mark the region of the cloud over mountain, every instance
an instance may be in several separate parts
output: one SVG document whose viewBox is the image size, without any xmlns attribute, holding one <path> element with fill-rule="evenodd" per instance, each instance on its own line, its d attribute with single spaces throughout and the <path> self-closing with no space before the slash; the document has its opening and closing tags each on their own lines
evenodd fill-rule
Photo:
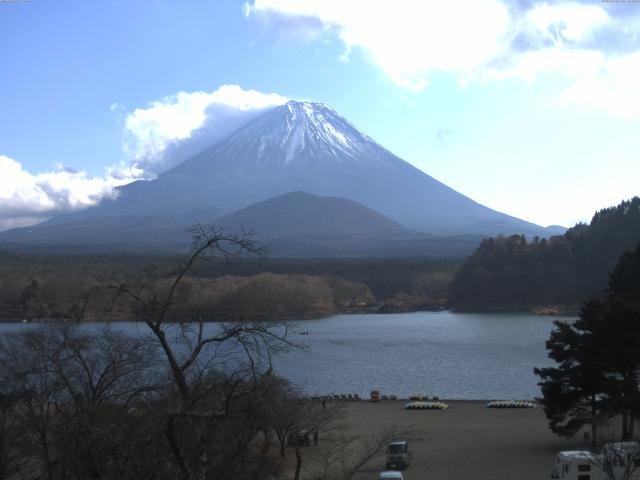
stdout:
<svg viewBox="0 0 640 480">
<path fill-rule="evenodd" d="M 244 90 L 237 85 L 224 85 L 212 92 L 180 92 L 152 102 L 146 108 L 137 108 L 125 117 L 125 139 L 124 148 L 132 163 L 145 172 L 147 176 L 157 174 L 173 166 L 198 152 L 213 142 L 230 134 L 243 124 L 254 118 L 268 109 L 286 103 L 288 99 L 275 93 L 266 94 L 253 90 Z"/>
<path fill-rule="evenodd" d="M 6 156 L 0 155 L 0 230 L 37 223 L 49 217 L 53 214 L 96 205 L 103 197 L 115 197 L 114 187 L 128 181 L 109 176 L 93 177 L 82 171 L 78 171 L 60 166 L 55 171 L 37 174 L 33 174 L 25 170 L 20 163 Z"/>
<path fill-rule="evenodd" d="M 346 59 L 357 48 L 399 86 L 417 90 L 425 89 L 434 73 L 443 72 L 457 76 L 462 83 L 517 78 L 532 81 L 546 73 L 559 73 L 568 83 L 557 92 L 555 100 L 559 105 L 595 108 L 626 117 L 640 117 L 640 74 L 636 68 L 640 47 L 638 32 L 640 24 L 640 10 L 630 3 L 600 2 L 588 4 L 575 2 L 524 2 L 489 0 L 461 2 L 425 2 L 418 0 L 355 0 L 348 2 L 337 0 L 312 0 L 304 2 L 285 0 L 254 0 L 244 5 L 245 16 L 263 21 L 280 30 L 304 33 L 306 37 L 335 36 L 344 44 Z"/>
<path fill-rule="evenodd" d="M 77 171 L 71 168 L 59 166 L 54 170 L 42 173 L 32 173 L 24 169 L 20 162 L 0 154 L 0 230 L 37 223 L 57 214 L 93 206 L 105 198 L 112 198 L 117 195 L 116 187 L 140 179 L 149 179 L 195 154 L 213 142 L 231 133 L 243 124 L 270 108 L 285 103 L 288 99 L 276 94 L 266 94 L 253 90 L 244 90 L 236 85 L 224 85 L 211 92 L 180 92 L 152 102 L 147 107 L 137 108 L 129 113 L 123 114 L 124 107 L 118 103 L 111 104 L 110 110 L 118 115 L 124 115 L 125 128 L 123 146 L 125 159 L 106 168 L 103 176 L 93 176 L 84 171 Z"/>
</svg>

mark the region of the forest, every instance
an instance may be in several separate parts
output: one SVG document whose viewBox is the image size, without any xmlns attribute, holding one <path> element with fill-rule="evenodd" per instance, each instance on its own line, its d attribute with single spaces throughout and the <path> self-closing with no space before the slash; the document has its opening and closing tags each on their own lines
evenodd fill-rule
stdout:
<svg viewBox="0 0 640 480">
<path fill-rule="evenodd" d="M 449 304 L 459 308 L 481 309 L 501 308 L 524 309 L 549 306 L 576 308 L 584 299 L 600 297 L 607 286 L 608 272 L 612 270 L 621 254 L 627 251 L 634 250 L 640 241 L 640 198 L 636 197 L 616 206 L 597 211 L 589 224 L 579 223 L 561 236 L 553 236 L 548 239 L 534 238 L 530 240 L 521 235 L 485 239 L 479 247 L 462 265 L 451 284 Z"/>
<path fill-rule="evenodd" d="M 474 253 L 465 260 L 417 258 L 341 258 L 295 259 L 273 258 L 263 255 L 250 258 L 218 259 L 202 264 L 188 275 L 181 287 L 195 300 L 208 320 L 276 318 L 312 318 L 348 312 L 395 312 L 449 307 L 462 310 L 547 308 L 554 312 L 575 311 L 583 300 L 600 296 L 606 287 L 607 275 L 621 254 L 636 247 L 640 240 L 640 198 L 636 197 L 619 205 L 596 212 L 589 224 L 578 224 L 561 236 L 528 239 L 521 235 L 485 239 Z M 125 280 L 153 279 L 169 272 L 182 256 L 164 254 L 31 252 L 0 250 L 0 311 L 5 321 L 65 318 L 69 319 L 122 320 L 133 318 L 132 306 L 126 303 L 111 306 L 108 286 Z"/>
<path fill-rule="evenodd" d="M 186 278 L 181 287 L 199 307 L 208 320 L 275 318 L 310 318 L 348 312 L 403 311 L 424 308 L 437 308 L 445 306 L 449 285 L 458 263 L 448 260 L 410 259 L 276 259 L 262 258 L 205 261 Z M 123 253 L 85 254 L 16 252 L 0 250 L 0 320 L 82 319 L 97 320 L 123 320 L 134 318 L 132 307 L 125 302 L 112 306 L 108 287 L 124 280 L 149 280 L 167 274 L 182 257 L 178 255 L 136 255 Z"/>
</svg>

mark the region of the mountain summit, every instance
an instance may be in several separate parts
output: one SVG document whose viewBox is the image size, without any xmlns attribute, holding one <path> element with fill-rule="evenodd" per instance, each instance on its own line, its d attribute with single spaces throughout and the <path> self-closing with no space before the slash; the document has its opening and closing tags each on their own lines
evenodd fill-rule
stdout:
<svg viewBox="0 0 640 480">
<path fill-rule="evenodd" d="M 399 158 L 378 144 L 333 110 L 321 103 L 291 101 L 264 114 L 241 128 L 227 138 L 160 176 L 161 181 L 172 182 L 179 177 L 193 176 L 214 179 L 210 200 L 218 208 L 233 210 L 278 195 L 297 190 L 319 195 L 342 197 L 357 201 L 413 229 L 441 235 L 466 234 L 489 235 L 519 233 L 545 236 L 549 234 L 541 227 L 495 211 L 481 205 L 450 188 Z"/>
<path fill-rule="evenodd" d="M 175 168 L 166 174 L 200 171 L 202 173 L 210 172 L 216 169 L 246 167 L 252 170 L 277 168 L 287 166 L 311 165 L 320 162 L 325 165 L 348 162 L 358 162 L 379 158 L 382 148 L 333 110 L 321 103 L 298 102 L 290 101 L 285 105 L 274 109 L 242 127 L 224 141 L 214 145 L 195 158 Z"/>
<path fill-rule="evenodd" d="M 243 126 L 226 138 L 214 144 L 151 181 L 139 181 L 119 188 L 119 195 L 114 200 L 105 200 L 101 205 L 78 212 L 58 216 L 38 226 L 0 234 L 0 240 L 19 237 L 27 242 L 31 234 L 43 241 L 51 235 L 64 236 L 64 231 L 81 231 L 83 222 L 95 225 L 103 217 L 116 231 L 119 217 L 131 228 L 139 221 L 130 218 L 154 218 L 165 228 L 181 229 L 195 221 L 212 221 L 257 203 L 292 192 L 305 192 L 312 195 L 342 198 L 354 201 L 413 231 L 439 235 L 491 235 L 520 233 L 545 236 L 556 232 L 487 208 L 450 188 L 399 158 L 378 144 L 329 107 L 319 103 L 292 101 L 267 112 Z M 126 243 L 127 234 L 118 238 Z M 148 220 L 143 224 L 152 225 L 154 221 Z"/>
</svg>

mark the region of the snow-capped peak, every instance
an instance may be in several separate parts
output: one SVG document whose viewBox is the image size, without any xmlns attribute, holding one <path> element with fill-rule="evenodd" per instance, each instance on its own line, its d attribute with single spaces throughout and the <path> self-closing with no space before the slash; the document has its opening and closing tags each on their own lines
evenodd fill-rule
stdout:
<svg viewBox="0 0 640 480">
<path fill-rule="evenodd" d="M 233 150 L 237 148 L 247 153 L 248 149 L 254 152 L 252 156 L 257 164 L 269 164 L 274 163 L 287 164 L 301 160 L 306 161 L 342 161 L 346 158 L 360 158 L 371 153 L 371 149 L 380 147 L 333 110 L 322 103 L 290 101 L 286 104 L 276 108 L 248 124 L 231 136 L 225 144 Z M 234 155 L 232 151 L 227 150 L 227 156 Z"/>
<path fill-rule="evenodd" d="M 249 169 L 263 169 L 278 165 L 303 168 L 307 166 L 352 163 L 371 163 L 383 158 L 389 159 L 389 153 L 332 109 L 322 103 L 290 101 L 286 104 L 272 109 L 239 129 L 229 137 L 214 145 L 200 155 L 173 170 L 173 174 L 196 167 L 204 172 L 213 169 L 228 169 L 232 166 Z"/>
<path fill-rule="evenodd" d="M 255 122 L 255 126 L 262 131 L 254 133 L 259 137 L 258 144 L 257 159 L 260 164 L 267 153 L 273 154 L 272 146 L 276 144 L 280 151 L 279 160 L 283 163 L 289 163 L 298 158 L 322 157 L 340 157 L 346 155 L 350 157 L 355 157 L 362 148 L 362 144 L 368 144 L 373 142 L 330 108 L 320 103 L 290 101 L 285 105 L 276 109 L 269 116 L 269 124 L 265 125 L 264 122 Z"/>
</svg>

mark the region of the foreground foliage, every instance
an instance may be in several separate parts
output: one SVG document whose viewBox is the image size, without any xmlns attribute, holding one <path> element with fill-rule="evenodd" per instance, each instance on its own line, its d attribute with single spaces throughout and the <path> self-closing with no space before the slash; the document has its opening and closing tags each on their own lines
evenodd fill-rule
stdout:
<svg viewBox="0 0 640 480">
<path fill-rule="evenodd" d="M 534 369 L 535 373 L 540 376 L 544 408 L 552 431 L 563 436 L 572 436 L 586 425 L 590 425 L 592 442 L 597 442 L 597 428 L 615 416 L 621 416 L 621 440 L 633 439 L 635 423 L 640 416 L 640 287 L 640 244 L 635 251 L 624 253 L 610 276 L 606 299 L 602 301 L 588 301 L 583 306 L 578 320 L 572 323 L 557 321 L 547 344 L 550 358 L 558 363 L 557 367 Z"/>
<path fill-rule="evenodd" d="M 302 440 L 313 434 L 314 442 L 336 429 L 337 410 L 305 399 L 291 384 L 273 373 L 272 357 L 299 346 L 290 341 L 287 323 L 268 321 L 231 321 L 213 324 L 204 323 L 202 302 L 194 301 L 184 283 L 190 272 L 212 257 L 229 259 L 250 255 L 260 256 L 262 252 L 248 235 L 229 235 L 217 227 L 195 225 L 191 253 L 172 270 L 162 275 L 146 274 L 137 280 L 115 281 L 99 288 L 100 295 L 110 294 L 112 310 L 122 309 L 123 302 L 140 325 L 140 333 L 132 338 L 118 331 L 117 324 L 107 324 L 101 329 L 89 324 L 63 322 L 31 327 L 0 337 L 0 480 L 160 479 L 207 480 L 231 478 L 240 480 L 281 478 L 292 470 L 283 460 L 287 448 L 294 448 L 296 461 L 292 477 L 298 479 L 303 465 Z M 364 439 L 342 435 L 344 444 L 359 446 L 346 459 L 343 454 L 338 468 L 333 450 L 320 457 L 328 463 L 324 469 L 316 458 L 313 478 L 329 480 L 351 478 L 383 446 L 386 436 Z M 314 453 L 319 456 L 326 449 L 318 448 Z"/>
</svg>

